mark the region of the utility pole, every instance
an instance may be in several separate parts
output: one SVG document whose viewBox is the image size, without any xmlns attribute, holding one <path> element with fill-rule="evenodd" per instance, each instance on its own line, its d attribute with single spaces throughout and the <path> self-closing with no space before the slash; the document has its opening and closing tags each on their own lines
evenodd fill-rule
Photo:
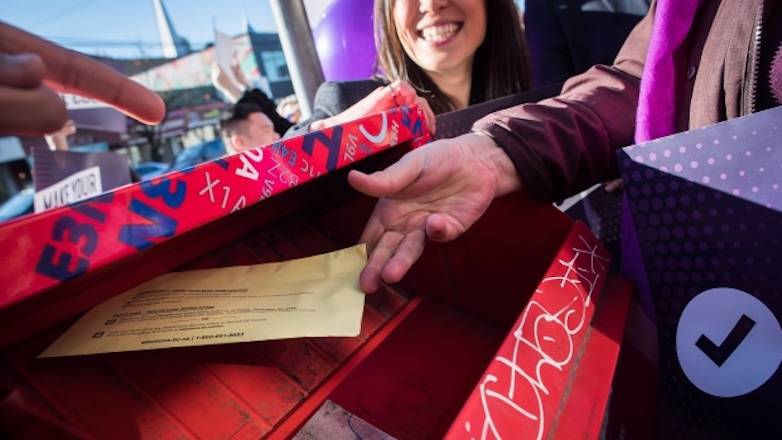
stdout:
<svg viewBox="0 0 782 440">
<path fill-rule="evenodd" d="M 303 118 L 311 116 L 313 100 L 317 89 L 324 80 L 322 71 L 309 24 L 303 0 L 269 0 L 274 15 L 286 61 Z"/>
</svg>

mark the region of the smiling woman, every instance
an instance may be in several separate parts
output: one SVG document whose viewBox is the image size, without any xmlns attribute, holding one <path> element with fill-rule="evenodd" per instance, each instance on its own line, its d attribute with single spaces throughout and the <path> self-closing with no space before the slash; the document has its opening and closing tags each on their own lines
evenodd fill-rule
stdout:
<svg viewBox="0 0 782 440">
<path fill-rule="evenodd" d="M 384 54 L 395 54 L 400 63 L 411 70 L 420 70 L 435 83 L 433 88 L 431 83 L 425 88 L 431 91 L 438 87 L 443 93 L 445 98 L 455 107 L 465 107 L 469 102 L 474 56 L 486 37 L 486 6 L 483 0 L 460 0 L 450 2 L 449 7 L 438 8 L 435 1 L 426 2 L 430 6 L 416 5 L 412 2 L 396 1 L 392 9 L 393 20 L 383 19 L 383 26 L 386 36 L 384 40 L 388 47 Z M 392 72 L 397 64 L 386 63 Z M 420 13 L 428 9 L 432 13 Z M 406 63 L 407 59 L 411 60 L 413 65 Z M 404 53 L 400 53 L 400 45 Z M 442 103 L 448 105 L 445 99 Z"/>
<path fill-rule="evenodd" d="M 512 0 L 377 0 L 375 4 L 376 38 L 379 48 L 379 62 L 388 80 L 403 80 L 412 84 L 422 96 L 426 97 L 435 113 L 441 113 L 495 98 L 520 92 L 530 87 L 525 43 L 516 6 Z"/>
<path fill-rule="evenodd" d="M 513 0 L 375 0 L 375 38 L 378 49 L 378 76 L 369 80 L 324 83 L 317 93 L 312 117 L 289 130 L 285 136 L 297 135 L 310 130 L 331 126 L 407 103 L 417 103 L 433 114 L 439 114 L 500 97 L 521 92 L 529 88 L 529 71 L 526 46 L 521 27 L 519 13 Z"/>
</svg>

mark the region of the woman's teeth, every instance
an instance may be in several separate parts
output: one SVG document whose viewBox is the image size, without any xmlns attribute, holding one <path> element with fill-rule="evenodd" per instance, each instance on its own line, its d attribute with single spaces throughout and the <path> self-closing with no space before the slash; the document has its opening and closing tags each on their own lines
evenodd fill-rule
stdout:
<svg viewBox="0 0 782 440">
<path fill-rule="evenodd" d="M 442 25 L 435 26 L 431 26 L 423 29 L 421 33 L 423 38 L 428 42 L 438 43 L 446 40 L 455 34 L 459 30 L 459 25 L 454 23 Z"/>
</svg>

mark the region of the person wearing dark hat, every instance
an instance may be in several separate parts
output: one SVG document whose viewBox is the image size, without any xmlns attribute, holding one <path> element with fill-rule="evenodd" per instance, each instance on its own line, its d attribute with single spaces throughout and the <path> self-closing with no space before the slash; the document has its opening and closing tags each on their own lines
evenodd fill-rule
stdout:
<svg viewBox="0 0 782 440">
<path fill-rule="evenodd" d="M 253 102 L 239 101 L 233 108 L 229 115 L 222 120 L 221 131 L 226 149 L 229 154 L 245 151 L 252 148 L 264 146 L 272 143 L 280 138 L 274 123 L 267 115 L 262 108 Z"/>
<path fill-rule="evenodd" d="M 213 85 L 236 107 L 242 105 L 249 105 L 253 106 L 265 116 L 271 123 L 276 133 L 284 133 L 294 125 L 294 124 L 276 112 L 276 105 L 264 92 L 257 88 L 252 88 L 237 63 L 232 64 L 232 72 L 235 80 L 228 75 L 216 62 L 213 67 L 211 76 Z M 249 106 L 239 110 L 237 114 L 248 115 L 256 112 L 248 112 Z M 264 118 L 256 115 L 251 118 L 259 122 Z"/>
</svg>

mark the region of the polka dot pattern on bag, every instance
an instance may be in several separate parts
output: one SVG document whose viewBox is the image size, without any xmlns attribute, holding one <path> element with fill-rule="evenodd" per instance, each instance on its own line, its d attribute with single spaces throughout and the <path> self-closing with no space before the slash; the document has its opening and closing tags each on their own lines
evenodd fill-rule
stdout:
<svg viewBox="0 0 782 440">
<path fill-rule="evenodd" d="M 658 147 L 667 137 L 623 149 L 631 160 L 699 184 L 750 200 L 764 207 L 782 210 L 782 125 L 782 107 L 760 113 L 769 115 L 747 124 L 737 124 L 745 118 L 740 118 L 720 124 L 718 129 L 706 130 L 698 129 L 677 137 L 677 145 L 671 146 L 671 142 L 664 142 L 665 147 Z"/>
</svg>

